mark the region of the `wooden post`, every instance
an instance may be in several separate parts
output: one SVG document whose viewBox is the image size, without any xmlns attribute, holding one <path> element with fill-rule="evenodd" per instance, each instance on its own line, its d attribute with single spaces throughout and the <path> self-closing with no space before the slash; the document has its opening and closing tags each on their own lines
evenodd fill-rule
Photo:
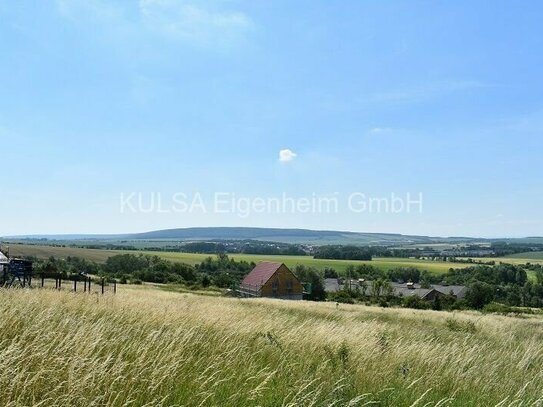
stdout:
<svg viewBox="0 0 543 407">
<path fill-rule="evenodd" d="M 41 275 L 41 286 L 43 289 L 44 285 L 45 276 L 43 272 Z"/>
<path fill-rule="evenodd" d="M 91 290 L 91 277 L 88 277 L 88 291 L 90 294 Z"/>
<path fill-rule="evenodd" d="M 103 296 L 104 293 L 104 285 L 105 281 L 103 277 L 101 280 L 101 292 Z"/>
<path fill-rule="evenodd" d="M 74 292 L 77 292 L 77 277 L 74 277 Z"/>
<path fill-rule="evenodd" d="M 60 290 L 62 287 L 62 276 L 60 273 L 58 276 L 58 289 Z"/>
<path fill-rule="evenodd" d="M 113 283 L 113 291 L 115 295 L 117 291 L 116 282 L 116 278 Z"/>
</svg>

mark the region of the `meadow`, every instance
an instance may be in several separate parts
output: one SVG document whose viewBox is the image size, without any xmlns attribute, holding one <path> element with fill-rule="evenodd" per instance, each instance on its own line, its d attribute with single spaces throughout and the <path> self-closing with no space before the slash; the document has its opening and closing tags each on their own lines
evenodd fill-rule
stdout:
<svg viewBox="0 0 543 407">
<path fill-rule="evenodd" d="M 504 263 L 516 265 L 520 265 L 528 263 L 535 264 L 543 264 L 543 257 L 541 254 L 542 252 L 533 252 L 529 253 L 523 253 L 512 255 L 505 257 L 485 257 L 473 258 L 474 261 L 479 262 L 489 262 L 493 261 L 497 264 Z"/>
<path fill-rule="evenodd" d="M 539 316 L 512 317 L 465 312 L 450 313 L 319 303 L 200 296 L 162 291 L 148 286 L 135 287 L 123 286 L 117 295 L 98 296 L 48 290 L 0 290 L 0 390 L 0 406 L 99 406 L 357 406 L 370 405 L 393 406 L 456 406 L 479 405 L 525 406 L 543 404 L 543 319 Z"/>
<path fill-rule="evenodd" d="M 421 260 L 405 258 L 376 258 L 371 261 L 340 260 L 315 259 L 310 256 L 287 256 L 240 254 L 233 254 L 229 257 L 239 261 L 244 260 L 249 262 L 270 261 L 282 262 L 291 268 L 299 264 L 315 267 L 322 270 L 326 267 L 331 267 L 340 273 L 344 273 L 347 265 L 369 264 L 381 270 L 386 270 L 398 267 L 414 267 L 438 274 L 447 272 L 451 268 L 464 268 L 465 264 L 426 260 Z M 193 265 L 200 262 L 211 255 L 205 254 L 153 251 L 104 250 L 69 247 L 62 247 L 16 244 L 11 244 L 10 253 L 14 256 L 34 256 L 40 258 L 47 258 L 51 256 L 62 258 L 69 256 L 75 256 L 102 263 L 106 261 L 109 256 L 131 253 L 136 254 L 140 253 L 158 256 L 169 261 L 180 262 Z"/>
<path fill-rule="evenodd" d="M 509 256 L 514 259 L 522 259 L 528 261 L 532 261 L 532 263 L 535 259 L 536 261 L 543 262 L 543 251 L 535 251 L 537 252 L 520 253 Z"/>
</svg>

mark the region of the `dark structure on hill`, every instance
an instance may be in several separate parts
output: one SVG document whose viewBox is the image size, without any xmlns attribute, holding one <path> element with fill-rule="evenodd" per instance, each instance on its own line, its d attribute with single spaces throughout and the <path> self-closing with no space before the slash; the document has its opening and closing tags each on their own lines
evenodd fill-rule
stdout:
<svg viewBox="0 0 543 407">
<path fill-rule="evenodd" d="M 240 284 L 238 292 L 241 297 L 264 297 L 294 300 L 302 300 L 304 289 L 302 284 L 294 274 L 283 263 L 261 262 L 248 274 Z"/>
<path fill-rule="evenodd" d="M 31 261 L 18 259 L 10 259 L 1 252 L 0 253 L 0 287 L 12 287 L 16 286 L 25 287 L 31 287 L 32 273 L 33 270 Z"/>
</svg>

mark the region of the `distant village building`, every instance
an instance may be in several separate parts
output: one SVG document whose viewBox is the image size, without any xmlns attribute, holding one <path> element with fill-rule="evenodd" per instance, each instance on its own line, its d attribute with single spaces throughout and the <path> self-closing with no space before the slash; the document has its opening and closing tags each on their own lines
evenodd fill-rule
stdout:
<svg viewBox="0 0 543 407">
<path fill-rule="evenodd" d="M 246 297 L 264 297 L 295 300 L 303 300 L 303 286 L 296 276 L 292 273 L 288 267 L 281 263 L 265 262 L 261 262 L 247 275 L 241 283 L 238 291 L 241 296 Z"/>
<path fill-rule="evenodd" d="M 464 298 L 467 290 L 465 286 L 457 285 L 432 285 L 428 288 L 423 288 L 420 284 L 412 283 L 403 283 L 389 282 L 392 289 L 392 295 L 398 297 L 405 297 L 415 295 L 425 300 L 431 301 L 440 296 L 450 295 L 458 299 Z M 373 291 L 373 281 L 349 280 L 330 278 L 325 280 L 325 291 L 331 293 L 347 289 L 357 290 L 363 292 L 367 295 L 371 295 Z"/>
</svg>

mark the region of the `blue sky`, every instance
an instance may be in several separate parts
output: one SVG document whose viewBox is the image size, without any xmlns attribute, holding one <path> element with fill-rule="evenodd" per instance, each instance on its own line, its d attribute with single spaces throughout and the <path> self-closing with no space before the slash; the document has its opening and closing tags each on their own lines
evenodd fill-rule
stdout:
<svg viewBox="0 0 543 407">
<path fill-rule="evenodd" d="M 260 226 L 488 237 L 543 235 L 542 153 L 543 149 L 543 29 L 541 25 L 543 6 L 540 2 L 480 1 L 320 1 L 152 0 L 130 1 L 97 0 L 17 1 L 0 0 L 0 145 L 3 182 L 0 194 L 0 235 L 59 233 L 116 233 L 191 226 Z M 373 197 L 424 193 L 423 213 L 353 213 L 342 206 L 337 213 L 257 213 L 243 218 L 235 213 L 171 213 L 120 213 L 120 194 L 134 192 L 146 197 L 159 193 L 166 203 L 174 193 L 201 194 L 207 204 L 215 192 L 229 192 L 241 197 L 305 196 L 338 194 L 343 204 L 354 191 Z M 279 151 L 288 148 L 295 154 L 290 161 L 279 161 Z"/>
</svg>

